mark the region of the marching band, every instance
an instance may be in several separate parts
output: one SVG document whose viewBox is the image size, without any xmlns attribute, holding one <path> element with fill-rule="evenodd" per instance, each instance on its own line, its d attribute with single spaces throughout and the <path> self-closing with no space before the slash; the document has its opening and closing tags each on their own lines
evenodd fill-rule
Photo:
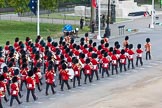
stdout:
<svg viewBox="0 0 162 108">
<path fill-rule="evenodd" d="M 142 56 L 143 51 L 141 48 L 141 44 L 137 44 L 137 50 L 133 52 L 133 45 L 128 42 L 129 37 L 127 35 L 123 43 L 123 48 L 121 48 L 119 43 L 117 40 L 114 44 L 114 47 L 110 47 L 108 38 L 104 37 L 98 46 L 96 42 L 94 42 L 88 37 L 88 33 L 86 33 L 84 38 L 81 38 L 79 44 L 75 43 L 74 39 L 70 38 L 68 32 L 64 38 L 60 38 L 59 42 L 55 42 L 49 35 L 46 43 L 41 36 L 37 36 L 35 43 L 27 36 L 25 42 L 20 41 L 19 38 L 15 38 L 15 42 L 13 47 L 8 40 L 4 48 L 0 47 L 0 74 L 1 72 L 0 79 L 0 97 L 5 99 L 6 103 L 8 100 L 6 94 L 7 91 L 9 96 L 11 95 L 10 105 L 11 107 L 14 99 L 18 100 L 17 101 L 19 105 L 23 102 L 19 101 L 18 95 L 21 97 L 20 91 L 23 91 L 25 87 L 27 91 L 26 100 L 29 103 L 29 96 L 31 91 L 34 100 L 37 100 L 39 98 L 35 95 L 35 91 L 36 85 L 41 93 L 42 89 L 43 78 L 46 84 L 45 94 L 49 96 L 48 89 L 50 85 L 53 94 L 56 93 L 55 89 L 56 85 L 55 81 L 58 77 L 59 79 L 60 86 L 62 92 L 64 89 L 64 83 L 66 84 L 68 89 L 71 89 L 70 85 L 68 81 L 70 78 L 73 83 L 73 87 L 76 88 L 76 79 L 78 86 L 81 86 L 81 80 L 84 76 L 84 84 L 86 84 L 88 77 L 90 84 L 94 79 L 94 73 L 96 77 L 96 81 L 100 79 L 100 77 L 104 78 L 105 74 L 109 77 L 111 75 L 114 75 L 114 69 L 116 70 L 116 74 L 119 74 L 118 68 L 122 72 L 124 66 L 124 71 L 129 70 L 132 63 L 132 69 L 135 69 L 134 62 L 134 55 L 137 54 L 136 59 L 136 66 L 138 66 L 138 61 L 140 60 L 141 67 L 143 65 Z M 151 60 L 151 48 L 150 39 L 147 37 L 145 46 L 146 56 L 146 60 L 148 55 Z M 0 106 L 2 106 L 1 102 L 0 98 Z M 112 73 L 110 74 L 110 68 Z"/>
</svg>

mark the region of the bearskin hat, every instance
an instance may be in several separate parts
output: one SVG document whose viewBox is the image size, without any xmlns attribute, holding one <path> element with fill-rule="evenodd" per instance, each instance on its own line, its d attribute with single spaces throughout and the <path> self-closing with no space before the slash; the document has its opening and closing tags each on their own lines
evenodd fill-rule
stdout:
<svg viewBox="0 0 162 108">
<path fill-rule="evenodd" d="M 6 41 L 6 45 L 10 45 L 10 41 Z"/>
<path fill-rule="evenodd" d="M 73 44 L 74 43 L 74 39 L 72 38 L 70 42 L 70 44 Z"/>
<path fill-rule="evenodd" d="M 93 42 L 93 40 L 91 38 L 89 41 L 89 44 L 92 44 Z"/>
<path fill-rule="evenodd" d="M 97 43 L 95 41 L 93 44 L 93 47 L 97 46 Z"/>
<path fill-rule="evenodd" d="M 53 41 L 52 40 L 52 39 L 49 35 L 47 38 L 48 43 L 49 42 Z"/>
<path fill-rule="evenodd" d="M 80 53 L 79 56 L 81 58 L 85 58 L 85 54 L 84 53 Z"/>
<path fill-rule="evenodd" d="M 87 50 L 90 52 L 94 51 L 93 50 L 93 48 L 91 47 Z"/>
<path fill-rule="evenodd" d="M 129 40 L 129 37 L 127 36 L 125 36 L 125 40 Z"/>
<path fill-rule="evenodd" d="M 88 48 L 88 45 L 86 44 L 85 43 L 84 48 Z"/>
<path fill-rule="evenodd" d="M 110 47 L 109 50 L 111 53 L 113 51 L 113 47 Z"/>
<path fill-rule="evenodd" d="M 105 47 L 109 47 L 109 43 L 105 43 Z"/>
<path fill-rule="evenodd" d="M 73 48 L 76 48 L 77 45 L 75 44 L 73 44 Z"/>
<path fill-rule="evenodd" d="M 3 75 L 0 75 L 0 81 L 4 81 L 4 79 L 5 79 Z"/>
<path fill-rule="evenodd" d="M 64 59 L 64 55 L 62 54 L 61 53 L 60 59 L 64 60 L 62 59 Z"/>
<path fill-rule="evenodd" d="M 106 51 L 104 54 L 104 57 L 107 57 L 108 55 L 108 53 Z"/>
<path fill-rule="evenodd" d="M 129 49 L 132 49 L 133 48 L 133 44 L 130 44 L 129 47 Z"/>
<path fill-rule="evenodd" d="M 13 62 L 9 62 L 8 67 L 12 67 L 13 66 Z"/>
<path fill-rule="evenodd" d="M 93 53 L 92 56 L 92 58 L 97 58 L 97 54 L 95 53 Z"/>
<path fill-rule="evenodd" d="M 86 60 L 86 64 L 90 63 L 90 59 L 88 57 Z"/>
<path fill-rule="evenodd" d="M 70 49 L 71 48 L 66 48 L 65 52 L 66 50 L 66 53 L 69 53 Z"/>
<path fill-rule="evenodd" d="M 105 50 L 101 50 L 101 54 L 104 54 L 105 52 Z"/>
<path fill-rule="evenodd" d="M 62 68 L 64 71 L 67 67 L 65 63 L 62 64 Z"/>
<path fill-rule="evenodd" d="M 139 50 L 141 48 L 141 44 L 138 44 L 137 47 Z"/>
<path fill-rule="evenodd" d="M 85 33 L 85 37 L 88 37 L 88 33 Z"/>
<path fill-rule="evenodd" d="M 3 70 L 4 73 L 8 72 L 8 70 L 7 66 L 5 66 L 4 65 Z"/>
<path fill-rule="evenodd" d="M 81 37 L 80 42 L 84 42 L 84 38 L 82 38 Z"/>
<path fill-rule="evenodd" d="M 125 47 L 128 48 L 129 48 L 129 45 L 127 43 Z"/>
<path fill-rule="evenodd" d="M 116 54 L 118 52 L 115 50 L 113 50 L 113 54 Z"/>
<path fill-rule="evenodd" d="M 14 75 L 19 75 L 20 71 L 19 73 L 19 69 L 15 69 L 14 71 Z"/>
<path fill-rule="evenodd" d="M 121 51 L 121 54 L 125 54 L 125 50 L 123 48 Z"/>
<path fill-rule="evenodd" d="M 17 36 L 15 39 L 15 42 L 18 42 L 19 40 L 19 38 Z"/>
<path fill-rule="evenodd" d="M 120 43 L 118 41 L 115 41 L 114 45 L 115 47 Z"/>
<path fill-rule="evenodd" d="M 26 42 L 27 42 L 31 39 L 29 37 L 26 37 Z"/>
<path fill-rule="evenodd" d="M 13 77 L 12 80 L 13 84 L 14 83 L 18 81 L 17 77 Z"/>
<path fill-rule="evenodd" d="M 37 69 L 39 68 L 35 67 L 33 69 L 34 74 L 35 73 L 37 73 Z"/>
<path fill-rule="evenodd" d="M 80 44 L 82 47 L 84 45 L 84 41 L 83 40 Z"/>
<path fill-rule="evenodd" d="M 150 38 L 146 38 L 146 41 L 147 43 L 150 42 Z"/>
<path fill-rule="evenodd" d="M 98 50 L 101 50 L 102 48 L 102 46 L 100 44 L 98 47 Z"/>
<path fill-rule="evenodd" d="M 30 77 L 34 76 L 32 75 L 34 74 L 32 70 L 29 70 L 28 72 L 28 76 Z"/>
<path fill-rule="evenodd" d="M 1 45 L 0 47 L 0 52 L 4 51 L 3 50 L 3 47 Z"/>
<path fill-rule="evenodd" d="M 103 44 L 104 44 L 104 40 L 101 40 L 100 43 Z"/>
<path fill-rule="evenodd" d="M 119 49 L 120 48 L 120 44 L 116 45 L 116 48 Z"/>
<path fill-rule="evenodd" d="M 22 66 L 23 70 L 25 68 L 27 68 L 27 64 L 25 63 L 23 63 Z"/>
<path fill-rule="evenodd" d="M 67 54 L 71 57 L 73 56 L 73 52 L 71 51 Z"/>
</svg>

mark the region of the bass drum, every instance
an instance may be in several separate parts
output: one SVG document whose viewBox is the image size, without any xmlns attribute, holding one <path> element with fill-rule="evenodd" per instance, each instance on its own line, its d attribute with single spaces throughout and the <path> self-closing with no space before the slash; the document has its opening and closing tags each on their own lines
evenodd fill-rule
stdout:
<svg viewBox="0 0 162 108">
<path fill-rule="evenodd" d="M 4 73 L 3 72 L 3 67 L 7 66 L 6 63 L 0 63 L 0 74 Z"/>
<path fill-rule="evenodd" d="M 74 70 L 72 69 L 65 69 L 68 71 L 69 79 L 73 79 L 74 77 Z"/>
</svg>

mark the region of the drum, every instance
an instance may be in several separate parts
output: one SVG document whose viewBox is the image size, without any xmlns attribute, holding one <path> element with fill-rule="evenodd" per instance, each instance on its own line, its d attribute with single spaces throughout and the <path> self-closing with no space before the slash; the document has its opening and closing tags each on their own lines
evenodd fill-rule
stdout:
<svg viewBox="0 0 162 108">
<path fill-rule="evenodd" d="M 3 67 L 7 66 L 6 63 L 0 63 L 0 73 L 1 75 L 3 71 Z"/>
<path fill-rule="evenodd" d="M 69 75 L 70 75 L 69 78 L 69 79 L 73 79 L 74 75 L 74 70 L 72 69 L 65 69 L 67 70 Z"/>
</svg>

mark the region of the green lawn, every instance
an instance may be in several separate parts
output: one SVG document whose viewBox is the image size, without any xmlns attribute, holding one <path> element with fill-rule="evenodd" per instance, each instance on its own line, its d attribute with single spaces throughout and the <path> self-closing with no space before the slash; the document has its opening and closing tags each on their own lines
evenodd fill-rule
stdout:
<svg viewBox="0 0 162 108">
<path fill-rule="evenodd" d="M 15 37 L 19 37 L 22 40 L 24 40 L 28 35 L 32 40 L 36 40 L 35 39 L 37 35 L 36 34 L 36 23 L 23 22 L 13 21 L 0 21 L 0 45 L 5 45 L 5 43 L 8 39 L 12 44 L 14 41 Z M 41 23 L 40 25 L 40 29 L 41 33 L 40 31 L 41 36 L 43 36 L 45 38 L 50 35 L 51 36 L 54 38 L 58 38 L 58 37 L 62 36 L 62 29 L 64 25 L 58 24 L 51 24 Z M 84 33 L 90 30 L 89 29 L 88 27 L 85 27 L 84 30 L 80 31 L 80 33 Z M 73 28 L 78 27 L 74 25 Z"/>
<path fill-rule="evenodd" d="M 69 13 L 53 13 L 49 14 L 44 14 L 40 15 L 41 18 L 45 18 L 54 19 L 58 19 L 71 20 L 80 20 L 80 17 L 79 16 L 75 16 L 67 15 L 65 14 L 71 14 Z"/>
</svg>

